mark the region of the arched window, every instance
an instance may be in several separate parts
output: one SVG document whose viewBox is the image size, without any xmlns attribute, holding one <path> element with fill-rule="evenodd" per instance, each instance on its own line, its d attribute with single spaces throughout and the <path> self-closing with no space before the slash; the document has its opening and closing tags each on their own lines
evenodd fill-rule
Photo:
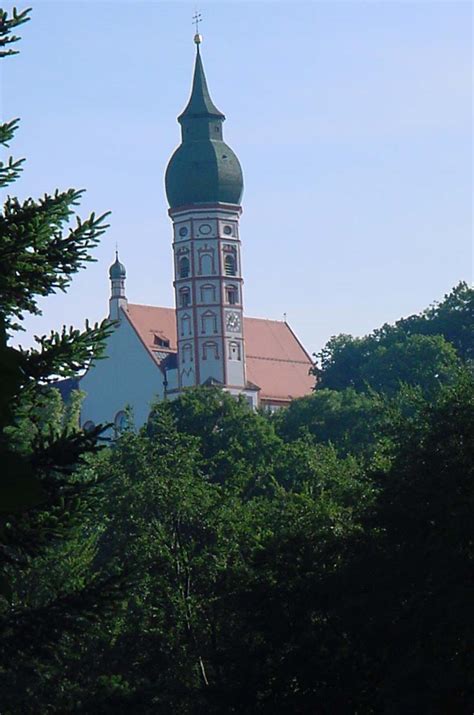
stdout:
<svg viewBox="0 0 474 715">
<path fill-rule="evenodd" d="M 230 341 L 229 344 L 229 359 L 231 360 L 235 360 L 240 361 L 241 359 L 241 346 L 239 342 L 235 341 Z"/>
<path fill-rule="evenodd" d="M 211 284 L 201 286 L 201 303 L 207 304 L 215 302 L 215 286 Z"/>
<path fill-rule="evenodd" d="M 182 278 L 187 278 L 189 277 L 190 269 L 190 264 L 189 259 L 185 256 L 179 260 L 179 277 Z"/>
<path fill-rule="evenodd" d="M 184 287 L 179 290 L 179 301 L 180 307 L 185 307 L 189 306 L 191 301 L 190 296 L 190 290 L 188 287 Z"/>
<path fill-rule="evenodd" d="M 209 334 L 217 332 L 217 322 L 215 313 L 211 311 L 206 311 L 202 316 L 202 333 Z"/>
<path fill-rule="evenodd" d="M 212 275 L 214 272 L 214 264 L 213 255 L 210 253 L 205 253 L 200 255 L 200 273 L 203 275 Z"/>
<path fill-rule="evenodd" d="M 203 360 L 212 359 L 219 359 L 217 343 L 208 341 L 203 344 L 202 351 L 202 356 Z"/>
<path fill-rule="evenodd" d="M 228 285 L 226 288 L 226 294 L 227 302 L 230 304 L 237 304 L 238 302 L 238 291 L 236 286 L 232 285 Z"/>
<path fill-rule="evenodd" d="M 190 343 L 186 343 L 182 348 L 182 362 L 184 363 L 189 362 L 193 362 L 192 347 Z"/>
<path fill-rule="evenodd" d="M 225 273 L 227 275 L 232 276 L 236 275 L 236 262 L 235 257 L 234 255 L 229 253 L 225 257 L 224 263 Z"/>
<path fill-rule="evenodd" d="M 181 318 L 181 336 L 184 336 L 191 335 L 191 323 L 189 314 L 185 313 Z"/>
</svg>

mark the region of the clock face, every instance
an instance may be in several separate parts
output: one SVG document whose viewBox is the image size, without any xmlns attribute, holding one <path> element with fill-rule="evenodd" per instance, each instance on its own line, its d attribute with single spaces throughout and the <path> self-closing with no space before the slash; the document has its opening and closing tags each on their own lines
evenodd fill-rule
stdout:
<svg viewBox="0 0 474 715">
<path fill-rule="evenodd" d="M 235 332 L 240 330 L 241 323 L 239 314 L 235 312 L 228 312 L 226 318 L 226 325 L 229 330 Z"/>
</svg>

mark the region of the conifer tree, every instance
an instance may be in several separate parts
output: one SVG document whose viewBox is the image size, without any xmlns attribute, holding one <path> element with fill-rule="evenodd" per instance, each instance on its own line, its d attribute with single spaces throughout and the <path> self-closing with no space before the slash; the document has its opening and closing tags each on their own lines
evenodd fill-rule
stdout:
<svg viewBox="0 0 474 715">
<path fill-rule="evenodd" d="M 93 613 L 96 620 L 104 603 L 114 604 L 113 594 L 117 581 L 110 567 L 102 580 L 91 571 L 97 534 L 84 529 L 84 523 L 91 525 L 90 514 L 100 512 L 99 491 L 95 480 L 77 476 L 76 467 L 98 449 L 98 438 L 104 428 L 100 426 L 87 433 L 79 428 L 77 399 L 66 409 L 51 385 L 55 380 L 76 375 L 87 366 L 92 357 L 97 358 L 110 328 L 105 324 L 86 327 L 83 331 L 70 327 L 36 339 L 36 347 L 29 349 L 11 346 L 11 340 L 18 336 L 24 314 L 40 315 L 38 299 L 67 289 L 74 274 L 92 260 L 90 253 L 106 228 L 106 214 L 81 219 L 74 214 L 83 191 L 69 189 L 22 201 L 8 195 L 0 215 L 0 508 L 0 711 L 20 711 L 14 703 L 2 700 L 31 686 L 31 672 L 44 673 L 65 633 L 75 629 Z M 16 54 L 17 28 L 29 20 L 30 10 L 18 12 L 15 8 L 10 14 L 0 9 L 0 58 Z M 9 158 L 0 163 L 0 188 L 10 187 L 22 170 L 23 159 Z M 0 143 L 5 151 L 13 137 L 20 121 L 15 119 L 0 124 Z M 30 709 L 21 712 L 39 712 L 43 708 L 31 697 Z M 46 673 L 44 681 L 52 678 L 51 673 Z"/>
<path fill-rule="evenodd" d="M 2 514 L 21 511 L 40 504 L 49 498 L 50 484 L 44 474 L 67 475 L 84 453 L 95 449 L 99 428 L 89 435 L 79 431 L 72 432 L 69 426 L 58 433 L 47 435 L 40 430 L 27 451 L 19 448 L 15 437 L 19 414 L 25 419 L 30 416 L 32 423 L 39 419 L 35 412 L 38 401 L 43 401 L 47 385 L 57 379 L 74 375 L 83 370 L 92 357 L 100 353 L 101 343 L 107 332 L 106 325 L 88 327 L 82 332 L 71 327 L 36 339 L 37 347 L 28 350 L 10 346 L 10 341 L 21 328 L 24 313 L 40 314 L 38 299 L 67 288 L 73 275 L 91 259 L 90 252 L 105 229 L 105 215 L 97 217 L 93 213 L 84 221 L 74 214 L 83 191 L 70 189 L 45 195 L 37 201 L 30 198 L 22 202 L 8 195 L 0 215 L 0 384 L 0 457 L 3 467 L 0 485 L 0 510 Z M 0 58 L 18 53 L 12 46 L 20 38 L 13 33 L 18 27 L 29 20 L 29 10 L 18 12 L 15 8 L 10 16 L 6 11 L 0 10 Z M 11 157 L 0 163 L 0 187 L 5 188 L 18 178 L 24 160 Z M 7 148 L 18 127 L 19 119 L 0 124 L 0 145 Z"/>
</svg>

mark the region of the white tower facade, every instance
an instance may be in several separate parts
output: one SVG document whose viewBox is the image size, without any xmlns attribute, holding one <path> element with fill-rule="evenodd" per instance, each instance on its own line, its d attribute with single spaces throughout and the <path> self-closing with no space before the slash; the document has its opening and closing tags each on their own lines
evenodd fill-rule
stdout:
<svg viewBox="0 0 474 715">
<path fill-rule="evenodd" d="M 170 212 L 173 223 L 174 239 L 173 245 L 175 278 L 174 282 L 176 303 L 179 383 L 180 388 L 212 382 L 220 383 L 232 391 L 241 391 L 246 387 L 241 263 L 239 229 L 240 206 L 217 204 L 200 207 L 181 208 Z"/>
</svg>

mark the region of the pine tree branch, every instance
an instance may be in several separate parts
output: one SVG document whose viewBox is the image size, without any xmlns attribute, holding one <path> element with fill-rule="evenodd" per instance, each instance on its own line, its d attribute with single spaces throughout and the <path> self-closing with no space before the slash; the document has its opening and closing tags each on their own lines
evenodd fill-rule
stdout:
<svg viewBox="0 0 474 715">
<path fill-rule="evenodd" d="M 93 359 L 99 359 L 103 356 L 106 338 L 113 332 L 113 325 L 107 321 L 103 321 L 100 325 L 96 323 L 92 328 L 86 321 L 86 329 L 82 332 L 70 326 L 68 330 L 65 325 L 61 333 L 53 331 L 49 336 L 35 337 L 36 342 L 41 346 L 39 350 L 32 348 L 28 350 L 20 349 L 22 356 L 22 368 L 25 376 L 31 380 L 52 383 L 58 378 L 71 377 L 87 368 Z"/>
<path fill-rule="evenodd" d="M 18 50 L 14 50 L 8 46 L 22 39 L 18 36 L 11 34 L 13 29 L 29 21 L 30 19 L 29 15 L 31 11 L 31 7 L 20 12 L 19 12 L 14 7 L 10 18 L 7 11 L 0 9 L 0 58 L 16 54 L 18 54 Z"/>
<path fill-rule="evenodd" d="M 109 225 L 104 222 L 109 213 L 97 216 L 93 212 L 85 221 L 76 216 L 76 226 L 65 230 L 74 212 L 73 207 L 77 205 L 83 192 L 70 189 L 61 193 L 57 191 L 53 196 L 47 195 L 37 203 L 31 198 L 21 204 L 16 198 L 7 198 L 3 213 L 0 217 L 0 263 L 4 268 L 0 276 L 0 310 L 6 317 L 7 327 L 12 328 L 11 316 L 21 319 L 22 312 L 40 313 L 37 303 L 38 296 L 46 296 L 59 290 L 65 291 L 70 283 L 72 275 L 87 263 L 94 260 L 89 253 Z"/>
<path fill-rule="evenodd" d="M 0 161 L 0 188 L 3 188 L 17 179 L 22 171 L 22 164 L 24 163 L 24 159 L 15 160 L 10 156 L 6 162 Z M 19 119 L 15 119 L 0 125 L 0 146 L 8 147 L 9 143 L 13 137 L 19 123 Z"/>
</svg>

